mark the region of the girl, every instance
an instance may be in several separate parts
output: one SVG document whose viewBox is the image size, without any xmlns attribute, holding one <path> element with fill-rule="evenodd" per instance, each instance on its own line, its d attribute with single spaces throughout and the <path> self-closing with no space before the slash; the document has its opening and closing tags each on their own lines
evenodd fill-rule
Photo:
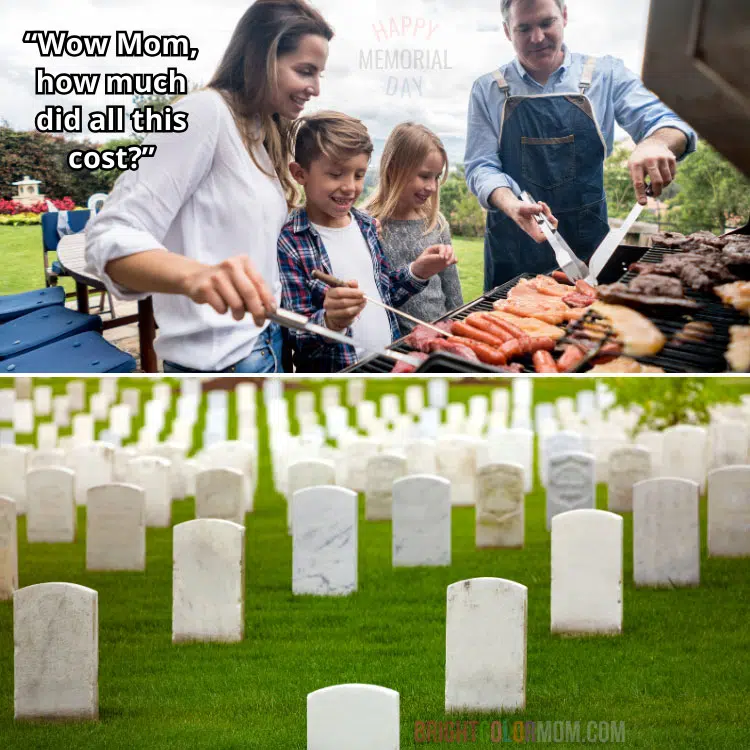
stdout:
<svg viewBox="0 0 750 750">
<path fill-rule="evenodd" d="M 452 245 L 449 225 L 440 212 L 440 187 L 447 178 L 449 165 L 446 151 L 440 139 L 424 126 L 409 122 L 397 126 L 387 140 L 381 160 L 379 183 L 364 208 L 382 223 L 382 247 L 392 266 L 397 267 L 410 264 L 429 247 Z M 431 322 L 464 303 L 457 269 L 454 265 L 431 278 L 426 289 L 403 305 L 403 310 L 424 321 Z M 414 324 L 399 318 L 402 335 L 408 334 Z"/>
<path fill-rule="evenodd" d="M 155 349 L 169 372 L 281 372 L 281 332 L 264 318 L 275 309 L 281 292 L 276 251 L 278 236 L 297 197 L 288 166 L 293 159 L 288 141 L 289 128 L 312 96 L 317 96 L 333 32 L 322 16 L 304 0 L 258 0 L 243 14 L 209 87 L 182 99 L 173 109 L 188 113 L 188 130 L 179 134 L 156 134 L 146 141 L 157 145 L 156 156 L 140 160 L 139 169 L 120 176 L 109 199 L 87 230 L 87 258 L 89 266 L 121 299 L 140 299 L 153 294 L 155 319 L 160 329 Z"/>
</svg>

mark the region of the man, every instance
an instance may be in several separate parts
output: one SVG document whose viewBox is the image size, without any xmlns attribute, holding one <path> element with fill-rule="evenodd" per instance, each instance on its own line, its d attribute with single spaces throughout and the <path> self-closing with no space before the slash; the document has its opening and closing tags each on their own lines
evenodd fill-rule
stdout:
<svg viewBox="0 0 750 750">
<path fill-rule="evenodd" d="M 640 80 L 619 60 L 611 57 L 595 58 L 570 52 L 563 41 L 568 18 L 565 0 L 502 0 L 505 33 L 518 55 L 514 61 L 476 80 L 471 93 L 465 163 L 467 184 L 489 213 L 485 237 L 485 290 L 489 290 L 523 273 L 543 273 L 557 266 L 554 255 L 534 217 L 544 211 L 580 258 L 587 262 L 609 230 L 604 182 L 604 161 L 613 149 L 615 121 L 630 134 L 637 145 L 628 165 L 639 202 L 645 205 L 648 180 L 656 197 L 675 179 L 677 160 L 696 150 L 696 133 L 646 89 Z M 538 203 L 529 206 L 520 200 L 521 191 L 527 191 Z"/>
</svg>

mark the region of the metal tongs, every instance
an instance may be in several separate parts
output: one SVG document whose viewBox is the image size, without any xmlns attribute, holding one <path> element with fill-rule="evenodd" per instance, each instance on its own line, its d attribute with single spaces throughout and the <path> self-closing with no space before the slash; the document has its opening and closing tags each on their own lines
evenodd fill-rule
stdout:
<svg viewBox="0 0 750 750">
<path fill-rule="evenodd" d="M 303 330 L 337 342 L 357 348 L 364 348 L 352 338 L 330 330 L 322 326 L 312 323 L 305 316 L 284 309 L 278 308 L 275 313 L 267 315 L 267 318 L 283 327 L 296 330 Z M 422 364 L 421 360 L 399 352 L 387 350 L 369 350 L 370 352 L 395 361 L 404 363 L 417 368 Z"/>
<path fill-rule="evenodd" d="M 554 229 L 552 225 L 544 214 L 540 213 L 534 217 L 552 248 L 555 254 L 556 259 L 562 271 L 573 281 L 584 279 L 589 275 L 589 267 L 578 258 L 558 231 Z M 523 192 L 520 199 L 525 203 L 532 205 L 537 203 L 528 192 Z"/>
</svg>

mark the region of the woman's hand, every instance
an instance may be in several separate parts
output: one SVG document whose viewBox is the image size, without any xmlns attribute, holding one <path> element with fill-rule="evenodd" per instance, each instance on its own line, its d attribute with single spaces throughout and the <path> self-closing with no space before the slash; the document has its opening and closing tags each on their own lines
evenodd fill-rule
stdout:
<svg viewBox="0 0 750 750">
<path fill-rule="evenodd" d="M 194 302 L 200 304 L 208 304 L 222 316 L 230 309 L 235 320 L 242 320 L 246 313 L 250 312 L 256 325 L 261 326 L 265 321 L 267 314 L 276 311 L 276 302 L 268 287 L 247 256 L 237 256 L 225 260 L 214 266 L 203 265 L 185 275 L 182 285 L 182 292 Z"/>
<path fill-rule="evenodd" d="M 331 330 L 341 332 L 350 327 L 366 306 L 364 294 L 358 287 L 358 281 L 348 281 L 346 287 L 336 287 L 328 289 L 325 296 L 324 305 L 326 326 Z"/>
</svg>

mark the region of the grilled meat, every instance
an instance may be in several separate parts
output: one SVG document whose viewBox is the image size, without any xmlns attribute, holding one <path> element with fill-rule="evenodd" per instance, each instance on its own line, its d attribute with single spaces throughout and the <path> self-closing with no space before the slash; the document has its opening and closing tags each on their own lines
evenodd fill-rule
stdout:
<svg viewBox="0 0 750 750">
<path fill-rule="evenodd" d="M 750 282 L 737 281 L 738 282 L 717 286 L 714 290 L 715 292 L 725 304 L 729 305 L 742 312 L 746 313 L 750 312 Z"/>
<path fill-rule="evenodd" d="M 527 335 L 533 338 L 537 337 L 559 339 L 564 335 L 564 330 L 560 328 L 535 318 L 519 317 L 508 312 L 498 310 L 489 313 L 494 317 L 512 324 L 519 328 Z"/>
<path fill-rule="evenodd" d="M 652 236 L 652 245 L 655 247 L 664 247 L 672 249 L 681 247 L 688 239 L 684 234 L 673 232 L 663 232 Z"/>
<path fill-rule="evenodd" d="M 405 362 L 397 362 L 392 370 L 392 374 L 411 374 L 416 372 L 417 368 Z M 416 352 L 409 355 L 423 362 L 428 358 L 428 354 Z"/>
<path fill-rule="evenodd" d="M 426 353 L 429 352 L 429 343 L 439 337 L 433 330 L 424 326 L 416 326 L 411 332 L 402 342 L 412 350 Z M 452 321 L 444 321 L 442 322 L 433 324 L 437 327 L 446 331 L 446 336 L 450 336 L 450 330 Z"/>
<path fill-rule="evenodd" d="M 643 316 L 629 308 L 617 305 L 611 305 L 599 301 L 593 304 L 591 309 L 607 319 L 617 333 L 619 338 L 624 344 L 624 354 L 632 356 L 648 356 L 660 352 L 666 343 L 665 337 L 653 323 Z"/>
<path fill-rule="evenodd" d="M 630 307 L 645 308 L 664 307 L 677 307 L 685 309 L 700 309 L 700 304 L 692 300 L 685 298 L 681 281 L 677 278 L 655 275 L 644 275 L 632 280 L 629 285 L 618 283 L 600 286 L 597 291 L 600 299 L 610 304 L 622 304 Z"/>
<path fill-rule="evenodd" d="M 623 356 L 604 364 L 597 365 L 590 370 L 591 374 L 607 373 L 630 374 L 653 373 L 664 373 L 663 369 L 659 367 L 645 365 L 629 357 Z"/>
<path fill-rule="evenodd" d="M 748 372 L 750 369 L 750 326 L 730 326 L 730 332 L 731 340 L 728 348 L 725 354 L 725 358 L 732 371 L 737 372 Z"/>
</svg>

